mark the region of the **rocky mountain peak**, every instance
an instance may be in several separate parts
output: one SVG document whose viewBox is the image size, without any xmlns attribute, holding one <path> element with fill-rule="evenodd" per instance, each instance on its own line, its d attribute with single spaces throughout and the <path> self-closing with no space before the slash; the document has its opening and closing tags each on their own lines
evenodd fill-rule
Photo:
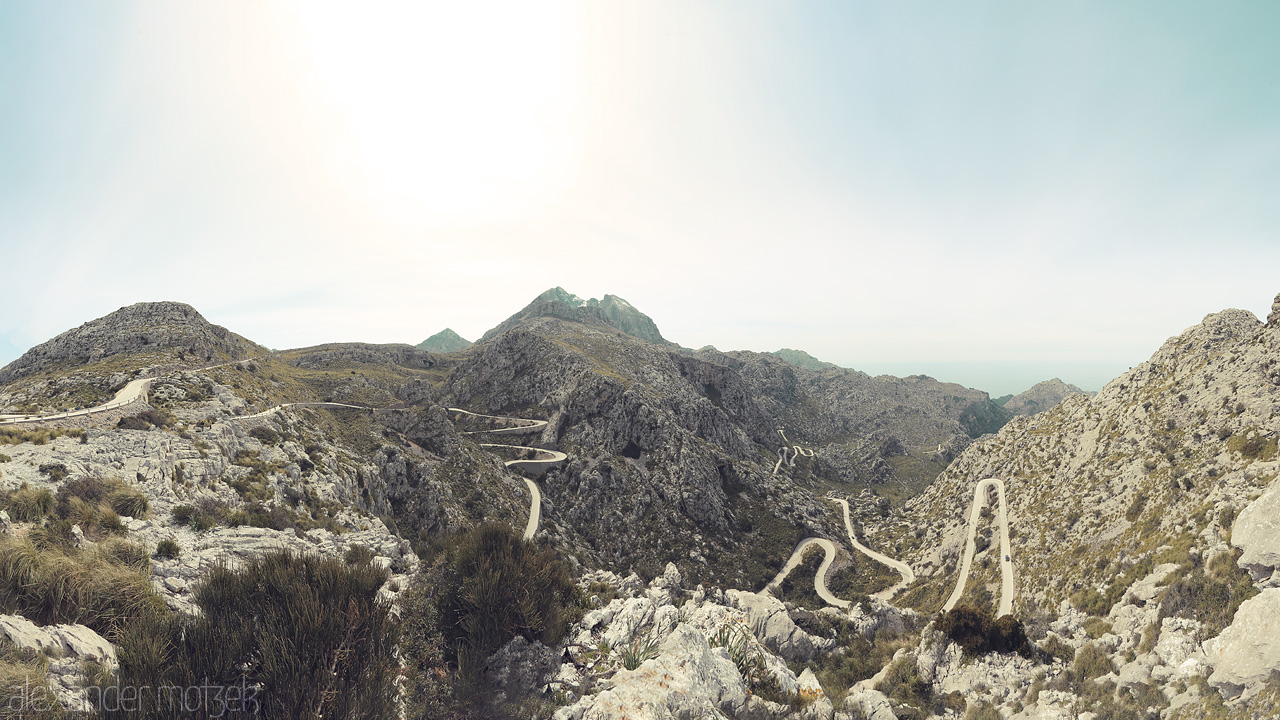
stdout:
<svg viewBox="0 0 1280 720">
<path fill-rule="evenodd" d="M 417 345 L 418 349 L 436 353 L 444 353 L 457 352 L 470 347 L 472 343 L 468 341 L 449 328 L 445 329 L 433 335 Z"/>
<path fill-rule="evenodd" d="M 1280 294 L 1277 294 L 1273 302 L 1270 314 L 1269 314 L 1267 323 L 1268 327 L 1280 327 Z"/>
<path fill-rule="evenodd" d="M 621 297 L 607 294 L 600 300 L 593 298 L 586 300 L 558 286 L 540 294 L 529 305 L 494 328 L 485 333 L 479 342 L 485 342 L 528 320 L 539 317 L 552 317 L 590 325 L 602 325 L 650 342 L 662 345 L 672 345 L 661 334 L 653 320 Z"/>
<path fill-rule="evenodd" d="M 139 303 L 122 308 L 105 316 L 83 324 L 33 348 L 16 360 L 0 370 L 0 384 L 6 384 L 23 377 L 58 367 L 90 364 L 118 355 L 173 349 L 177 355 L 203 360 L 211 360 L 219 357 L 244 358 L 258 349 L 254 344 L 220 326 L 211 324 L 193 307 L 185 303 L 165 301 Z"/>
<path fill-rule="evenodd" d="M 1009 398 L 1002 403 L 1003 408 L 1016 415 L 1030 415 L 1045 411 L 1054 407 L 1066 397 L 1076 394 L 1090 394 L 1078 387 L 1064 382 L 1059 377 L 1038 383 L 1022 393 Z"/>
<path fill-rule="evenodd" d="M 772 354 L 781 358 L 785 361 L 800 368 L 814 371 L 827 369 L 838 368 L 835 364 L 819 360 L 803 350 L 783 348 L 770 354 Z"/>
</svg>

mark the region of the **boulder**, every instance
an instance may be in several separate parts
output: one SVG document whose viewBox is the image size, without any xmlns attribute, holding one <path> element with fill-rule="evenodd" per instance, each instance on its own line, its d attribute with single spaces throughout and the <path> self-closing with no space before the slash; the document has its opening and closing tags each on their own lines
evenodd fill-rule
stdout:
<svg viewBox="0 0 1280 720">
<path fill-rule="evenodd" d="M 1239 565 L 1249 571 L 1255 581 L 1269 578 L 1276 567 L 1280 565 L 1280 485 L 1274 485 L 1241 512 L 1232 526 L 1231 543 L 1244 551 L 1238 561 Z"/>
<path fill-rule="evenodd" d="M 115 667 L 118 662 L 114 646 L 89 627 L 77 624 L 38 626 L 26 618 L 18 615 L 0 615 L 0 634 L 23 650 L 34 652 L 46 650 L 78 660 L 93 661 L 108 667 Z"/>
<path fill-rule="evenodd" d="M 857 687 L 847 695 L 844 703 L 845 709 L 858 711 L 867 720 L 897 720 L 897 716 L 893 711 L 887 696 L 878 691 Z"/>
<path fill-rule="evenodd" d="M 813 636 L 798 627 L 790 617 L 781 601 L 771 595 L 732 590 L 725 593 L 730 605 L 746 612 L 748 624 L 756 636 L 767 648 L 789 660 L 800 662 L 807 662 L 820 652 L 827 652 L 834 648 L 835 640 Z"/>
<path fill-rule="evenodd" d="M 493 691 L 505 693 L 509 697 L 525 694 L 539 688 L 552 680 L 560 669 L 560 664 L 555 652 L 536 641 L 531 642 L 518 635 L 490 657 L 488 664 L 488 684 Z"/>
<path fill-rule="evenodd" d="M 557 710 L 554 716 L 555 720 L 620 720 L 624 718 L 647 718 L 662 719 L 706 716 L 708 710 L 716 710 L 730 717 L 762 720 L 773 717 L 784 708 L 765 701 L 749 692 L 741 675 L 724 648 L 711 649 L 703 634 L 683 623 L 660 645 L 657 656 L 646 661 L 634 670 L 621 670 L 611 680 L 611 686 L 596 694 L 583 697 L 574 704 Z"/>
<path fill-rule="evenodd" d="M 1270 588 L 1241 604 L 1230 626 L 1217 637 L 1204 643 L 1207 662 L 1215 668 L 1208 682 L 1218 689 L 1224 698 L 1231 699 L 1243 695 L 1250 698 L 1273 672 L 1280 670 L 1280 589 Z"/>
</svg>

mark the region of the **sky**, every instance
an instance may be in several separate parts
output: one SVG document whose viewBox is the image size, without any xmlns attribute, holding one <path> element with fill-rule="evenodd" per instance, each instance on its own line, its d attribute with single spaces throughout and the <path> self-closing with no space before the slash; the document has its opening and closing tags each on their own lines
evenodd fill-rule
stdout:
<svg viewBox="0 0 1280 720">
<path fill-rule="evenodd" d="M 621 295 L 654 319 L 666 337 L 686 346 L 768 351 L 788 347 L 867 372 L 925 373 L 1002 395 L 1054 376 L 1094 391 L 1208 313 L 1239 306 L 1264 318 L 1280 286 L 1280 4 L 1259 2 L 910 2 L 704 0 L 346 3 L 225 0 L 216 2 L 50 0 L 0 3 L 0 353 L 0 365 L 65 330 L 137 301 L 189 302 L 211 321 L 275 349 L 341 341 L 416 343 L 446 326 L 473 340 L 552 286 L 584 296 Z"/>
</svg>

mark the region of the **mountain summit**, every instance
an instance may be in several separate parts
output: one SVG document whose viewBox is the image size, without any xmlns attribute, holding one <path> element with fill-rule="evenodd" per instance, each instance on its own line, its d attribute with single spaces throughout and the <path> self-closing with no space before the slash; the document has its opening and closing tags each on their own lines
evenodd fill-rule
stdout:
<svg viewBox="0 0 1280 720">
<path fill-rule="evenodd" d="M 523 309 L 483 335 L 480 342 L 487 341 L 523 322 L 538 317 L 553 317 L 586 324 L 604 325 L 634 337 L 662 345 L 672 345 L 661 334 L 653 320 L 620 297 L 608 294 L 599 300 L 593 298 L 586 301 L 558 286 L 542 293 Z"/>
<path fill-rule="evenodd" d="M 185 303 L 166 301 L 139 303 L 122 308 L 105 316 L 83 324 L 31 349 L 16 360 L 0 370 L 0 384 L 6 384 L 23 377 L 60 367 L 86 365 L 120 355 L 160 352 L 166 357 L 198 359 L 208 361 L 218 358 L 243 359 L 261 348 L 224 328 L 210 323 L 193 307 Z"/>
<path fill-rule="evenodd" d="M 416 346 L 418 349 L 434 353 L 444 353 L 457 352 L 470 347 L 472 343 L 463 338 L 451 329 L 446 328 L 423 341 Z"/>
</svg>

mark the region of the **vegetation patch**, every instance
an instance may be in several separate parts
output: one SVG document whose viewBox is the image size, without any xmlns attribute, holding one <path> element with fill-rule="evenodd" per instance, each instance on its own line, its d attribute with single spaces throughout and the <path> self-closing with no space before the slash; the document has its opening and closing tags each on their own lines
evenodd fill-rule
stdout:
<svg viewBox="0 0 1280 720">
<path fill-rule="evenodd" d="M 415 577 L 400 599 L 405 634 L 401 649 L 411 670 L 412 696 L 426 707 L 443 708 L 457 702 L 484 705 L 483 689 L 487 686 L 486 661 L 490 655 L 517 635 L 555 647 L 581 611 L 580 595 L 571 578 L 567 564 L 550 548 L 527 543 L 515 532 L 502 524 L 488 523 L 444 540 L 438 555 Z"/>
<path fill-rule="evenodd" d="M 108 712 L 108 718 L 191 717 L 164 692 L 143 694 L 137 705 L 121 703 L 120 687 L 185 688 L 208 686 L 249 690 L 244 696 L 253 700 L 248 712 L 230 713 L 209 695 L 205 717 L 257 715 L 282 718 L 327 717 L 380 719 L 395 716 L 395 678 L 399 665 L 395 657 L 396 629 L 387 604 L 376 597 L 387 573 L 370 565 L 350 565 L 339 559 L 275 551 L 247 561 L 240 570 L 217 566 L 194 590 L 194 601 L 201 611 L 197 618 L 153 617 L 130 625 L 117 640 L 120 684 L 98 687 L 107 707 L 137 707 L 137 711 Z"/>
<path fill-rule="evenodd" d="M 978 607 L 960 604 L 948 612 L 942 613 L 937 620 L 937 629 L 959 645 L 968 656 L 975 656 L 993 652 L 1000 653 L 1017 653 L 1030 657 L 1031 648 L 1022 624 L 1011 615 L 1006 615 L 994 620 L 989 606 Z"/>
</svg>

